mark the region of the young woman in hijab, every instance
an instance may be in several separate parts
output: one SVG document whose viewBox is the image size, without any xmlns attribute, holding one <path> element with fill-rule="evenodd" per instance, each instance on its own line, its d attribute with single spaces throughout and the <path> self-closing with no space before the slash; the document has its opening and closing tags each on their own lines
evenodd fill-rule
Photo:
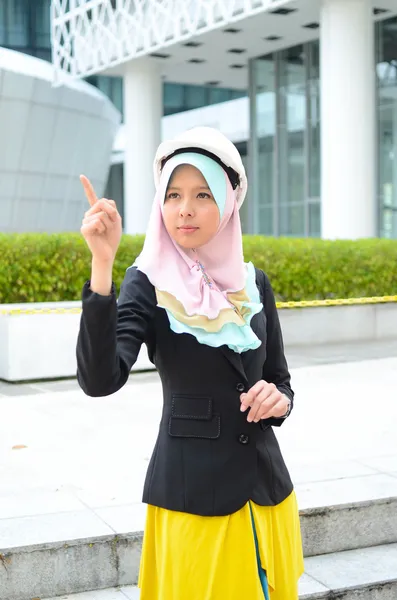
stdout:
<svg viewBox="0 0 397 600">
<path fill-rule="evenodd" d="M 112 268 L 121 235 L 121 220 L 113 201 L 97 199 L 88 179 L 81 177 L 91 207 L 85 216 L 81 230 L 92 253 L 91 279 L 84 285 L 82 315 L 77 347 L 78 380 L 85 393 L 93 397 L 113 394 L 125 384 L 143 342 L 162 379 L 163 409 L 158 435 L 144 485 L 143 502 L 148 504 L 139 578 L 140 600 L 298 600 L 297 582 L 303 572 L 302 546 L 296 496 L 272 427 L 281 425 L 291 412 L 293 397 L 273 291 L 265 273 L 244 262 L 239 209 L 246 193 L 246 178 L 241 159 L 234 145 L 219 132 L 209 128 L 197 128 L 159 146 L 154 166 L 157 189 L 143 250 L 132 267 L 127 270 L 117 303 Z"/>
</svg>

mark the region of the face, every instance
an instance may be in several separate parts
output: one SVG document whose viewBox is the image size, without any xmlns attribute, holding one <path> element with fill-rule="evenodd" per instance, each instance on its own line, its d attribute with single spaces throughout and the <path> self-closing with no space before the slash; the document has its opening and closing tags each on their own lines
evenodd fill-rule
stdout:
<svg viewBox="0 0 397 600">
<path fill-rule="evenodd" d="M 211 240 L 217 232 L 220 222 L 220 216 L 218 207 L 205 179 L 200 171 L 193 166 L 187 164 L 178 166 L 171 176 L 165 196 L 163 211 L 163 220 L 168 233 L 177 244 L 186 249 L 198 248 Z"/>
</svg>

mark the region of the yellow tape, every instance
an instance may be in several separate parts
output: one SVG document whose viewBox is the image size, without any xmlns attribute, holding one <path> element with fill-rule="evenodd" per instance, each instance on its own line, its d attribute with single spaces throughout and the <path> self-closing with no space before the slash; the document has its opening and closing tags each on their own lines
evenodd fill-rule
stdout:
<svg viewBox="0 0 397 600">
<path fill-rule="evenodd" d="M 397 296 L 384 296 L 380 297 L 369 297 L 359 298 L 337 299 L 310 300 L 306 301 L 299 301 L 277 302 L 276 304 L 278 309 L 310 308 L 317 307 L 342 306 L 353 305 L 362 305 L 386 303 L 397 303 Z M 77 314 L 81 313 L 81 307 L 65 308 L 60 307 L 58 308 L 48 308 L 32 309 L 26 308 L 16 309 L 6 309 L 0 310 L 0 315 L 14 316 L 23 315 L 56 314 Z"/>
<path fill-rule="evenodd" d="M 17 308 L 13 309 L 8 309 L 0 310 L 0 315 L 14 316 L 23 315 L 53 314 L 77 314 L 81 313 L 81 307 L 67 308 L 60 308 L 52 308 L 28 309 L 21 309 Z"/>
<path fill-rule="evenodd" d="M 397 296 L 383 296 L 381 297 L 369 297 L 359 298 L 337 299 L 330 299 L 288 302 L 277 302 L 277 308 L 282 309 L 322 307 L 356 305 L 362 305 L 386 303 L 397 303 Z"/>
</svg>

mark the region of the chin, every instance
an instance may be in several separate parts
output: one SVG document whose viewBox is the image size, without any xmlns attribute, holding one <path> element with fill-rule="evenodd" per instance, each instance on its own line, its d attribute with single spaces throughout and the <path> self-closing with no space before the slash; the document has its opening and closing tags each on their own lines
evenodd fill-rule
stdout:
<svg viewBox="0 0 397 600">
<path fill-rule="evenodd" d="M 183 236 L 182 238 L 176 239 L 175 240 L 178 245 L 185 249 L 190 249 L 199 248 L 202 244 L 198 242 L 195 242 L 191 239 L 183 239 Z"/>
<path fill-rule="evenodd" d="M 208 239 L 203 240 L 203 236 L 187 235 L 180 234 L 174 237 L 174 241 L 180 246 L 185 249 L 197 249 L 206 244 Z"/>
</svg>

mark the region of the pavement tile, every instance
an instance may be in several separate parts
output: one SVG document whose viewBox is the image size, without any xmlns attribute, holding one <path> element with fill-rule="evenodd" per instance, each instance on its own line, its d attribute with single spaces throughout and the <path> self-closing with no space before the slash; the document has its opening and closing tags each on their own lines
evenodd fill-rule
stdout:
<svg viewBox="0 0 397 600">
<path fill-rule="evenodd" d="M 108 535 L 113 536 L 115 532 L 90 510 L 24 517 L 0 520 L 0 541 L 2 550 L 30 545 L 49 543 L 64 542 L 95 537 Z"/>
<path fill-rule="evenodd" d="M 147 504 L 132 504 L 128 506 L 111 507 L 95 509 L 95 513 L 110 527 L 112 528 L 115 533 L 120 534 L 143 531 L 146 517 Z"/>
<path fill-rule="evenodd" d="M 322 507 L 333 505 L 350 504 L 354 502 L 362 502 L 393 497 L 397 497 L 397 480 L 389 475 L 377 474 L 363 477 L 357 477 L 332 481 L 318 482 L 306 484 L 297 484 L 295 487 L 300 508 Z"/>
<path fill-rule="evenodd" d="M 0 382 L 0 396 L 11 397 L 29 395 L 36 395 L 40 393 L 40 391 L 34 388 L 28 384 L 22 383 L 24 384 L 8 384 L 4 382 Z"/>
<path fill-rule="evenodd" d="M 397 543 L 388 545 L 325 555 L 307 558 L 305 562 L 306 573 L 332 590 L 337 590 L 383 582 L 391 579 L 395 581 L 397 577 Z"/>
<path fill-rule="evenodd" d="M 378 472 L 369 466 L 361 464 L 357 461 L 353 461 L 345 460 L 346 461 L 329 462 L 331 461 L 323 462 L 299 464 L 289 462 L 288 465 L 291 476 L 295 484 L 300 484 L 318 482 L 330 480 L 350 478 L 376 474 Z"/>
<path fill-rule="evenodd" d="M 127 595 L 121 588 L 113 588 L 111 589 L 99 590 L 75 594 L 59 596 L 55 598 L 47 599 L 42 600 L 124 600 L 129 597 Z M 133 595 L 129 600 L 134 600 Z"/>
<path fill-rule="evenodd" d="M 0 496 L 0 519 L 8 519 L 18 517 L 49 514 L 70 511 L 77 511 L 85 509 L 84 505 L 75 497 L 60 491 L 44 492 L 38 492 L 32 489 L 27 496 L 26 492 L 4 496 Z"/>
<path fill-rule="evenodd" d="M 389 474 L 397 471 L 397 454 L 393 454 L 393 455 L 374 457 L 371 458 L 369 457 L 362 459 L 362 464 L 378 471 Z M 397 448 L 397 440 L 396 442 L 396 450 Z"/>
<path fill-rule="evenodd" d="M 138 588 L 134 586 L 129 586 L 127 587 L 122 587 L 121 589 L 128 599 L 129 600 L 139 600 L 140 592 Z"/>
<path fill-rule="evenodd" d="M 322 593 L 326 597 L 329 593 L 329 589 L 309 576 L 305 573 L 301 578 L 299 582 L 299 594 L 300 600 L 310 600 L 315 594 L 317 599 L 322 597 Z"/>
<path fill-rule="evenodd" d="M 135 507 L 140 504 L 145 474 L 157 435 L 162 408 L 162 395 L 158 374 L 133 374 L 127 385 L 117 393 L 105 398 L 88 398 L 79 388 L 15 397 L 0 397 L 0 516 L 2 507 L 7 518 L 0 519 L 0 539 L 3 547 L 85 537 L 142 528 L 140 518 L 137 527 Z M 372 361 L 304 367 L 292 370 L 292 380 L 296 395 L 295 409 L 283 427 L 274 429 L 296 487 L 300 508 L 337 504 L 397 496 L 397 468 L 393 468 L 396 449 L 395 418 L 397 414 L 395 391 L 397 384 L 397 357 Z M 374 419 L 373 398 L 380 394 L 387 419 Z M 388 475 L 374 470 L 385 467 L 394 469 Z M 13 445 L 23 443 L 28 447 L 23 450 L 12 450 Z M 60 524 L 56 522 L 57 514 L 40 514 L 55 511 L 61 516 Z M 377 378 L 369 378 L 368 373 L 376 372 Z M 77 510 L 81 502 L 87 510 Z M 357 412 L 357 397 L 361 407 Z"/>
</svg>

